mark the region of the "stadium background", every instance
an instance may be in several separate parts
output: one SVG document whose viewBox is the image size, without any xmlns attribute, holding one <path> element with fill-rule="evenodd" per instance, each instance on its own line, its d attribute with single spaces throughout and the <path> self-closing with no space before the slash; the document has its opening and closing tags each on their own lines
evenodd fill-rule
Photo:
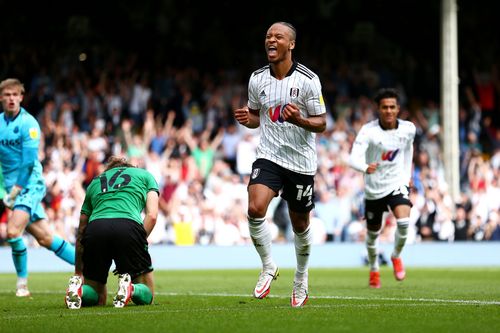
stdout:
<svg viewBox="0 0 500 333">
<path fill-rule="evenodd" d="M 27 4 L 2 1 L 3 12 L 0 56 L 2 78 L 17 76 L 28 86 L 24 105 L 34 114 L 42 115 L 46 102 L 54 98 L 55 85 L 60 84 L 60 89 L 71 86 L 72 76 L 64 77 L 65 70 L 77 68 L 83 86 L 89 90 L 97 91 L 103 72 L 118 76 L 116 64 L 132 64 L 134 68 L 129 73 L 148 73 L 152 75 L 171 69 L 186 74 L 195 68 L 200 81 L 209 76 L 214 84 L 245 86 L 250 72 L 265 63 L 263 38 L 268 25 L 277 20 L 291 21 L 298 29 L 298 44 L 293 56 L 320 74 L 333 120 L 339 119 L 339 100 L 346 95 L 350 101 L 359 101 L 364 96 L 368 97 L 380 85 L 396 85 L 405 90 L 407 111 L 411 114 L 431 101 L 439 103 L 440 61 L 440 1 L 311 1 L 306 4 L 256 1 L 238 4 L 230 1 L 211 2 L 195 1 L 149 1 L 137 2 L 127 0 L 117 3 L 87 1 L 74 4 L 47 1 Z M 499 100 L 498 65 L 500 61 L 500 26 L 495 24 L 498 17 L 499 3 L 458 1 L 458 18 L 460 99 L 471 119 L 470 90 L 480 99 L 478 76 L 493 87 L 493 103 L 487 111 L 492 116 L 494 132 L 498 133 L 500 106 Z M 182 126 L 188 117 L 183 117 L 181 101 L 170 101 L 164 106 L 159 98 L 152 106 L 157 114 L 165 114 L 171 108 L 179 108 L 175 126 Z M 494 156 L 497 142 L 480 127 L 481 152 L 486 160 Z M 205 86 L 191 81 L 192 95 L 202 102 Z M 352 75 L 346 87 L 340 86 L 338 76 L 346 68 Z M 216 126 L 229 126 L 230 119 L 226 111 L 225 118 L 216 120 Z M 363 77 L 363 73 L 377 73 L 375 83 Z M 52 209 L 54 195 L 49 189 L 47 205 Z M 490 212 L 499 214 L 497 210 L 488 210 L 483 224 L 490 223 Z M 57 231 L 68 232 L 67 227 L 54 225 Z M 86 125 L 90 133 L 96 123 L 90 122 Z M 429 239 L 447 241 L 435 235 Z M 105 68 L 111 62 L 114 68 Z"/>
<path fill-rule="evenodd" d="M 298 45 L 294 53 L 297 58 L 319 71 L 324 66 L 336 67 L 343 63 L 367 62 L 372 66 L 385 68 L 402 81 L 409 96 L 416 99 L 433 98 L 439 100 L 440 1 L 424 0 L 409 0 L 400 2 L 393 0 L 365 1 L 361 0 L 343 1 L 335 0 L 309 1 L 307 5 L 294 3 L 285 4 L 275 1 L 254 1 L 242 4 L 239 9 L 233 1 L 206 2 L 189 0 L 180 2 L 172 0 L 138 2 L 127 0 L 116 2 L 89 1 L 70 3 L 56 1 L 36 2 L 27 7 L 23 3 L 2 1 L 2 11 L 7 14 L 1 21 L 2 31 L 0 38 L 3 56 L 2 77 L 15 74 L 28 82 L 40 68 L 32 67 L 29 59 L 35 56 L 47 67 L 58 62 L 58 58 L 68 55 L 76 62 L 81 51 L 88 54 L 88 67 L 106 54 L 117 52 L 122 55 L 133 53 L 139 56 L 138 67 L 151 69 L 168 64 L 178 67 L 194 66 L 204 70 L 236 69 L 246 79 L 248 73 L 263 62 L 263 37 L 267 26 L 275 20 L 289 20 L 298 29 Z M 500 28 L 495 23 L 498 18 L 499 3 L 481 0 L 477 1 L 457 1 L 458 13 L 459 62 L 462 80 L 470 80 L 465 75 L 475 69 L 484 70 L 498 64 L 500 49 L 498 39 Z M 14 51 L 15 65 L 6 66 L 5 56 Z M 408 62 L 413 62 L 418 69 L 410 70 Z M 409 78 L 410 73 L 417 77 Z"/>
</svg>

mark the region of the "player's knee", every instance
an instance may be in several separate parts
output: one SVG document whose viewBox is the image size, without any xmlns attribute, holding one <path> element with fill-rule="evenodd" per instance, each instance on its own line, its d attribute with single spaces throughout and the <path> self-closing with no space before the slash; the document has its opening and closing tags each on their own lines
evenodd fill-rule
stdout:
<svg viewBox="0 0 500 333">
<path fill-rule="evenodd" d="M 36 237 L 36 239 L 39 245 L 48 249 L 50 249 L 50 248 L 52 244 L 52 237 L 49 235 L 42 235 L 44 236 L 40 236 Z"/>
<path fill-rule="evenodd" d="M 14 239 L 22 236 L 22 230 L 20 230 L 12 228 L 8 228 L 7 231 L 6 236 L 7 234 L 7 239 Z"/>
<path fill-rule="evenodd" d="M 267 207 L 263 207 L 258 205 L 259 204 L 251 203 L 250 202 L 248 209 L 248 216 L 253 217 L 262 217 L 266 215 L 266 211 Z"/>
<path fill-rule="evenodd" d="M 309 221 L 307 220 L 292 221 L 293 231 L 296 234 L 302 234 L 307 230 L 309 226 Z"/>
</svg>

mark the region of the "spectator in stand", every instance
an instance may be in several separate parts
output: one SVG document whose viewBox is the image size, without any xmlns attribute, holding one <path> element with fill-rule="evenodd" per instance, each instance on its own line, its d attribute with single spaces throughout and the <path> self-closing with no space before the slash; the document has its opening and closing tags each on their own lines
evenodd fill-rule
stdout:
<svg viewBox="0 0 500 333">
<path fill-rule="evenodd" d="M 134 77 L 137 77 L 137 81 L 133 85 L 132 93 L 128 110 L 129 110 L 129 116 L 131 117 L 133 128 L 141 128 L 143 124 L 145 117 L 146 112 L 149 106 L 150 106 L 152 91 L 149 80 L 149 74 L 145 73 L 141 74 L 135 73 Z"/>
<path fill-rule="evenodd" d="M 468 231 L 470 227 L 470 221 L 466 210 L 464 206 L 458 203 L 455 210 L 455 216 L 453 222 L 455 226 L 454 241 L 464 241 L 468 240 Z"/>
<path fill-rule="evenodd" d="M 490 212 L 488 220 L 485 227 L 485 239 L 489 241 L 500 241 L 500 222 L 499 213 L 497 209 L 496 211 L 492 211 Z"/>
<path fill-rule="evenodd" d="M 324 224 L 324 228 L 326 235 L 325 242 L 332 242 L 336 240 L 339 241 L 340 239 L 340 234 L 339 230 L 335 226 L 336 215 L 336 211 L 334 194 L 330 190 L 324 189 L 320 191 L 319 190 L 318 199 L 315 203 L 315 211 L 314 216 L 318 219 Z"/>
<path fill-rule="evenodd" d="M 236 172 L 241 176 L 245 176 L 250 175 L 251 171 L 251 166 L 252 162 L 256 159 L 256 151 L 258 143 L 258 136 L 249 131 L 245 129 L 242 139 L 239 142 L 237 146 L 236 165 Z"/>
<path fill-rule="evenodd" d="M 238 145 L 242 138 L 242 134 L 238 131 L 238 127 L 234 123 L 230 123 L 226 127 L 221 143 L 223 155 L 223 159 L 230 167 L 233 173 L 237 172 L 236 166 L 237 160 L 237 149 Z"/>
<path fill-rule="evenodd" d="M 203 181 L 205 181 L 209 174 L 213 166 L 216 152 L 222 141 L 224 134 L 224 129 L 220 128 L 214 138 L 210 140 L 211 133 L 213 128 L 213 124 L 209 126 L 203 131 L 199 137 L 194 137 L 189 121 L 187 121 L 183 129 L 184 139 L 190 150 L 192 157 L 193 157 L 200 176 Z"/>
</svg>

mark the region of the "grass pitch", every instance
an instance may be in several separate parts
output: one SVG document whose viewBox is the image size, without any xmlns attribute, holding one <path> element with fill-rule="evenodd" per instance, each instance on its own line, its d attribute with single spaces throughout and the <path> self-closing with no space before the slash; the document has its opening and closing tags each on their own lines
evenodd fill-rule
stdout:
<svg viewBox="0 0 500 333">
<path fill-rule="evenodd" d="M 273 283 L 270 295 L 264 300 L 253 299 L 252 292 L 259 272 L 255 270 L 193 270 L 155 271 L 156 296 L 152 306 L 138 306 L 131 304 L 122 309 L 115 309 L 112 305 L 112 297 L 117 288 L 116 277 L 110 275 L 108 283 L 108 302 L 107 306 L 69 310 L 65 308 L 64 301 L 65 289 L 71 273 L 30 273 L 29 282 L 32 298 L 16 298 L 14 289 L 16 278 L 14 274 L 0 274 L 0 332 L 51 332 L 239 332 L 426 332 L 500 332 L 500 268 L 476 268 L 436 269 L 408 268 L 406 281 L 396 282 L 389 267 L 383 267 L 381 273 L 382 288 L 377 290 L 368 289 L 368 268 L 350 269 L 310 269 L 309 278 L 310 299 L 305 307 L 297 309 L 290 307 L 289 300 L 292 286 L 293 270 L 281 270 L 280 277 Z"/>
</svg>

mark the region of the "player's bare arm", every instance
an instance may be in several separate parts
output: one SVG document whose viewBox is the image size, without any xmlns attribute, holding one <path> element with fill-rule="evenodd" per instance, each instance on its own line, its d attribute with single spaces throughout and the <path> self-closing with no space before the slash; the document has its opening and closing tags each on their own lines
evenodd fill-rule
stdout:
<svg viewBox="0 0 500 333">
<path fill-rule="evenodd" d="M 260 124 L 259 111 L 250 109 L 246 106 L 242 108 L 240 108 L 235 110 L 234 113 L 235 118 L 240 124 L 249 128 L 256 128 L 260 126 Z"/>
<path fill-rule="evenodd" d="M 293 103 L 288 103 L 282 112 L 282 116 L 284 120 L 312 132 L 318 133 L 323 132 L 326 128 L 326 114 L 323 114 L 315 116 L 310 116 L 307 118 L 303 118 L 297 105 Z"/>
<path fill-rule="evenodd" d="M 145 212 L 145 216 L 143 222 L 144 227 L 146 232 L 146 235 L 149 236 L 153 229 L 156 224 L 158 213 L 159 201 L 159 197 L 157 191 L 149 191 L 147 194 Z"/>
<path fill-rule="evenodd" d="M 75 274 L 78 275 L 82 276 L 83 274 L 83 253 L 84 249 L 82 244 L 81 241 L 85 232 L 86 228 L 88 224 L 89 216 L 86 216 L 88 215 L 82 213 L 80 216 L 80 220 L 76 238 L 75 251 Z"/>
</svg>

